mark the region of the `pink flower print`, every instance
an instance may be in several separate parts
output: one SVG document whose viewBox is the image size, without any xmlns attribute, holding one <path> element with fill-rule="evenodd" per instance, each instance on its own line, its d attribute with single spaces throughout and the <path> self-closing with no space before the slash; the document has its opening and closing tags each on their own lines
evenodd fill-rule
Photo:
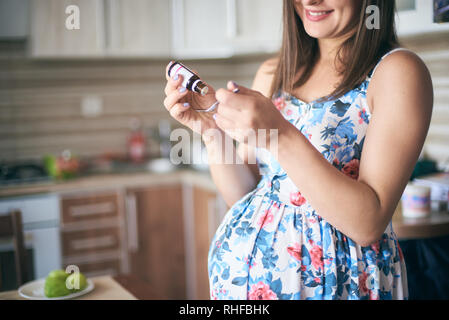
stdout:
<svg viewBox="0 0 449 320">
<path fill-rule="evenodd" d="M 291 116 L 293 112 L 290 108 L 289 110 L 287 110 L 286 114 L 289 116 Z"/>
<path fill-rule="evenodd" d="M 298 206 L 299 206 L 303 205 L 306 201 L 306 199 L 302 196 L 300 192 L 298 191 L 299 192 L 294 192 L 290 193 L 290 201 L 293 205 Z"/>
<path fill-rule="evenodd" d="M 376 242 L 372 244 L 371 243 L 371 248 L 377 255 L 379 252 L 380 248 L 379 241 Z"/>
<path fill-rule="evenodd" d="M 396 245 L 398 245 L 398 249 L 399 255 L 401 261 L 404 261 L 404 258 L 402 250 L 400 246 L 399 247 L 399 243 Z"/>
<path fill-rule="evenodd" d="M 313 267 L 317 270 L 322 269 L 324 264 L 323 257 L 322 249 L 320 246 L 316 245 L 309 251 L 311 258 Z"/>
<path fill-rule="evenodd" d="M 343 167 L 342 172 L 346 175 L 354 179 L 358 179 L 359 173 L 359 160 L 357 159 L 353 159 Z"/>
<path fill-rule="evenodd" d="M 248 258 L 250 257 L 245 257 L 244 260 L 245 264 L 250 266 L 248 267 L 251 268 L 255 266 L 256 264 L 255 260 L 251 259 Z"/>
<path fill-rule="evenodd" d="M 281 97 L 279 97 L 274 100 L 274 104 L 279 111 L 281 111 L 284 107 L 285 109 L 286 104 L 285 99 Z"/>
<path fill-rule="evenodd" d="M 269 208 L 267 211 L 266 209 L 265 215 L 261 216 L 258 222 L 259 226 L 260 224 L 261 228 L 263 228 L 268 224 L 274 221 L 274 216 L 271 212 Z"/>
<path fill-rule="evenodd" d="M 362 124 L 364 122 L 368 123 L 368 116 L 365 108 L 364 107 L 361 111 L 360 110 L 358 114 L 359 116 L 359 124 Z"/>
<path fill-rule="evenodd" d="M 248 295 L 249 300 L 277 300 L 277 295 L 270 289 L 269 285 L 266 284 L 261 281 L 256 284 L 252 286 Z"/>
<path fill-rule="evenodd" d="M 299 243 L 296 243 L 292 246 L 287 247 L 287 252 L 295 259 L 299 261 L 301 261 L 301 247 Z"/>
<path fill-rule="evenodd" d="M 359 285 L 360 295 L 363 296 L 367 295 L 369 292 L 369 290 L 366 285 L 366 281 L 368 277 L 368 275 L 367 273 L 363 271 L 359 276 Z"/>
<path fill-rule="evenodd" d="M 369 293 L 369 299 L 372 300 L 379 300 L 379 296 L 374 290 L 370 290 Z"/>
</svg>

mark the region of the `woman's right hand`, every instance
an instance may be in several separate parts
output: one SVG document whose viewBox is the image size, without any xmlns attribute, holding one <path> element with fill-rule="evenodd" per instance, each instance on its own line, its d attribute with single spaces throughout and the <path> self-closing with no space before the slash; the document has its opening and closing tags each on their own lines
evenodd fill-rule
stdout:
<svg viewBox="0 0 449 320">
<path fill-rule="evenodd" d="M 166 97 L 164 101 L 164 105 L 172 117 L 182 124 L 188 127 L 192 130 L 201 135 L 208 129 L 218 129 L 214 119 L 212 117 L 212 113 L 198 112 L 192 109 L 206 109 L 216 102 L 215 91 L 208 83 L 209 90 L 207 94 L 203 96 L 195 92 L 190 91 L 182 87 L 183 76 L 179 75 L 177 81 L 169 77 L 167 72 L 170 64 L 166 67 L 166 75 L 167 83 L 165 89 Z"/>
</svg>

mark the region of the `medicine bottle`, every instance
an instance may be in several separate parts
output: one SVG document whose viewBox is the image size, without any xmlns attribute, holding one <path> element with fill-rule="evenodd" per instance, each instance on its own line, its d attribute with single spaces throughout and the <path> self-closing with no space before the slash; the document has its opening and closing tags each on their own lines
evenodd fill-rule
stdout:
<svg viewBox="0 0 449 320">
<path fill-rule="evenodd" d="M 188 68 L 184 65 L 177 61 L 173 61 L 168 70 L 168 76 L 172 78 L 177 74 L 179 74 L 183 76 L 182 86 L 191 91 L 197 92 L 203 96 L 207 94 L 208 88 L 206 84 L 195 74 Z"/>
</svg>

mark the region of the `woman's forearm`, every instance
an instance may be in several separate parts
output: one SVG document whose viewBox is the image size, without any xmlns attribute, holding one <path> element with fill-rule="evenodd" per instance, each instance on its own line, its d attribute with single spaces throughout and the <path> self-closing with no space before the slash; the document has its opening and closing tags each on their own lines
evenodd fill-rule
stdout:
<svg viewBox="0 0 449 320">
<path fill-rule="evenodd" d="M 385 229 L 388 222 L 385 218 L 386 214 L 382 212 L 378 198 L 374 190 L 366 184 L 348 177 L 337 169 L 324 158 L 296 127 L 288 123 L 285 128 L 279 132 L 278 149 L 278 160 L 280 164 L 305 198 L 318 213 L 332 225 L 361 245 L 367 245 L 375 241 Z"/>
<path fill-rule="evenodd" d="M 221 134 L 219 139 L 207 139 L 203 138 L 208 155 L 209 166 L 212 178 L 220 193 L 228 206 L 230 207 L 239 200 L 246 194 L 255 188 L 258 182 L 248 166 L 239 159 L 239 162 L 236 161 L 239 156 L 235 147 L 231 144 L 226 145 L 225 139 L 225 134 Z"/>
</svg>

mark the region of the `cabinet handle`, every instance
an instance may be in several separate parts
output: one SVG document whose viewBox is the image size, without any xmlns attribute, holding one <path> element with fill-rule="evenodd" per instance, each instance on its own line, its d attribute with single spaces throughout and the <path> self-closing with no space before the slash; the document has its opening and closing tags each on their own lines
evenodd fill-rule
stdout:
<svg viewBox="0 0 449 320">
<path fill-rule="evenodd" d="M 115 238 L 116 237 L 110 236 L 101 236 L 103 237 L 99 237 L 83 239 L 72 240 L 71 243 L 71 247 L 75 250 L 85 250 L 89 249 L 98 248 L 110 247 L 118 243 L 117 242 Z"/>
<path fill-rule="evenodd" d="M 74 206 L 69 209 L 69 213 L 73 218 L 79 217 L 100 214 L 114 214 L 116 209 L 116 207 L 114 203 L 110 202 L 102 202 L 104 203 L 100 203 L 83 205 Z"/>
<path fill-rule="evenodd" d="M 226 4 L 227 10 L 226 9 L 227 15 L 227 37 L 231 39 L 233 39 L 238 35 L 237 20 L 237 6 L 236 1 L 238 0 L 226 0 Z"/>
<path fill-rule="evenodd" d="M 136 198 L 135 194 L 128 194 L 126 197 L 126 205 L 127 227 L 127 234 L 128 250 L 132 252 L 138 251 L 138 239 L 137 216 L 137 205 Z"/>
</svg>

